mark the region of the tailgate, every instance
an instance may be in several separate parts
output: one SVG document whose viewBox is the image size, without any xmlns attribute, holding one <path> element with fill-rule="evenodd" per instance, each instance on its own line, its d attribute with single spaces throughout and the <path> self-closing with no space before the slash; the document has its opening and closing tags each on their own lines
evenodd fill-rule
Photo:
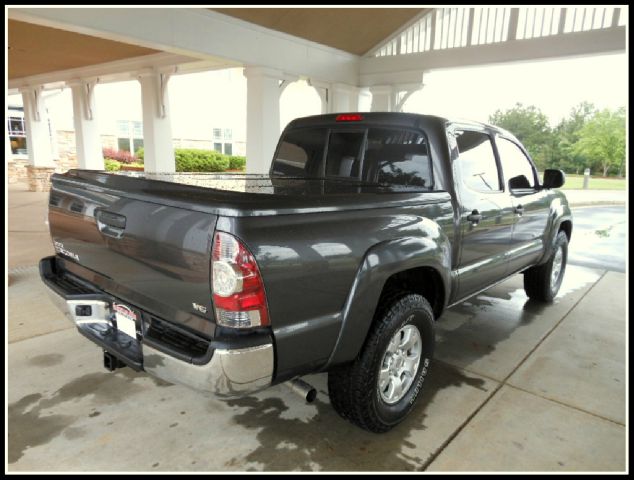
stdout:
<svg viewBox="0 0 634 480">
<path fill-rule="evenodd" d="M 68 183 L 54 178 L 49 199 L 49 224 L 52 238 L 57 254 L 70 261 L 65 262 L 71 272 L 93 283 L 103 290 L 160 318 L 212 337 L 213 333 L 213 320 L 210 281 L 210 256 L 216 215 L 179 207 L 162 205 L 156 195 L 145 201 L 138 198 L 144 193 L 141 187 L 131 196 L 120 190 L 111 190 L 77 182 Z"/>
</svg>

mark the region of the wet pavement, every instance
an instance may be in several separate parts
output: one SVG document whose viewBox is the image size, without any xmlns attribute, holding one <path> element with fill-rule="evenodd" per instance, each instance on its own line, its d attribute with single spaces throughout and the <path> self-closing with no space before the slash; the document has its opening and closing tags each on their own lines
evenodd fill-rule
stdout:
<svg viewBox="0 0 634 480">
<path fill-rule="evenodd" d="M 9 211 L 19 228 L 10 229 L 10 269 L 8 334 L 8 471 L 69 471 L 73 472 L 116 471 L 460 471 L 625 471 L 625 381 L 626 335 L 624 255 L 624 207 L 574 208 L 575 224 L 567 271 L 559 296 L 547 307 L 527 299 L 520 274 L 447 311 L 437 325 L 436 357 L 419 402 L 408 419 L 387 434 L 377 435 L 361 430 L 340 418 L 328 403 L 326 374 L 305 376 L 319 391 L 317 400 L 309 405 L 283 385 L 228 403 L 123 368 L 111 374 L 102 368 L 102 351 L 78 334 L 46 296 L 33 261 L 46 249 L 28 241 L 22 250 L 21 238 L 43 236 L 41 212 L 19 207 Z"/>
<path fill-rule="evenodd" d="M 309 405 L 283 385 L 240 399 L 223 402 L 124 368 L 111 374 L 102 369 L 102 351 L 80 336 L 73 327 L 9 343 L 9 471 L 339 471 L 506 470 L 572 471 L 585 470 L 619 471 L 625 469 L 625 327 L 623 274 L 569 265 L 560 296 L 551 307 L 532 303 L 522 291 L 522 276 L 517 276 L 446 312 L 438 324 L 437 356 L 418 406 L 405 422 L 383 436 L 362 431 L 340 418 L 328 403 L 326 374 L 305 377 L 318 388 L 318 400 Z M 38 284 L 36 269 L 24 269 L 11 288 L 24 287 L 14 295 L 26 299 L 29 286 Z M 56 322 L 62 320 L 44 295 L 30 300 Z"/>
<path fill-rule="evenodd" d="M 627 219 L 625 205 L 617 206 L 601 206 L 572 208 L 573 218 L 573 229 L 572 240 L 569 247 L 568 264 L 607 269 L 620 272 L 625 272 L 627 249 L 626 235 L 627 231 Z"/>
</svg>

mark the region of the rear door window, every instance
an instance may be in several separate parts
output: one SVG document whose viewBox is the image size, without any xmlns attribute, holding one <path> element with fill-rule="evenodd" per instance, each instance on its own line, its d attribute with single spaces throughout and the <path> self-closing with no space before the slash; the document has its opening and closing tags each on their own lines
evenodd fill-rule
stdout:
<svg viewBox="0 0 634 480">
<path fill-rule="evenodd" d="M 463 130 L 465 131 L 456 131 L 457 140 L 456 138 L 459 154 L 458 161 L 463 181 L 468 188 L 481 192 L 498 192 L 502 190 L 497 162 L 495 156 L 491 139 L 489 135 L 483 132 Z"/>
<path fill-rule="evenodd" d="M 368 134 L 367 147 L 364 162 L 364 173 L 363 177 L 369 181 L 387 184 L 406 185 L 425 187 L 432 187 L 431 166 L 426 139 L 421 132 L 411 131 L 402 129 L 370 128 Z"/>
</svg>

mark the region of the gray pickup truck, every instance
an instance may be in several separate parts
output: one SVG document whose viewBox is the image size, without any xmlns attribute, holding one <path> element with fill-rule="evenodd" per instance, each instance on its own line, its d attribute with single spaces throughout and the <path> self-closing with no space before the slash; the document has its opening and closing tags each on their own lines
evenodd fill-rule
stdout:
<svg viewBox="0 0 634 480">
<path fill-rule="evenodd" d="M 546 170 L 542 182 L 528 154 L 512 134 L 492 126 L 423 115 L 379 112 L 306 117 L 290 122 L 281 137 L 268 175 L 238 175 L 119 173 L 79 170 L 53 175 L 49 203 L 50 231 L 57 255 L 40 260 L 40 274 L 56 301 L 82 334 L 104 350 L 104 365 L 110 370 L 125 366 L 225 398 L 247 394 L 312 373 L 327 372 L 330 402 L 341 415 L 362 428 L 376 432 L 386 431 L 405 418 L 414 406 L 431 365 L 435 340 L 434 325 L 444 310 L 519 272 L 523 274 L 526 294 L 533 299 L 550 303 L 557 293 L 564 274 L 573 221 L 565 196 L 557 190 L 565 180 L 561 170 Z"/>
</svg>

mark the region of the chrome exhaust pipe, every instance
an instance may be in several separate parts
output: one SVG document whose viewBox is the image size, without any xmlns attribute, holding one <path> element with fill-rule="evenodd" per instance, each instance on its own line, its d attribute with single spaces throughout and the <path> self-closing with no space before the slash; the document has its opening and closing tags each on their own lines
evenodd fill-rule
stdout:
<svg viewBox="0 0 634 480">
<path fill-rule="evenodd" d="M 285 383 L 292 391 L 296 393 L 304 399 L 308 403 L 312 403 L 316 398 L 317 394 L 317 390 L 311 385 L 304 381 L 300 379 L 295 379 Z"/>
</svg>

